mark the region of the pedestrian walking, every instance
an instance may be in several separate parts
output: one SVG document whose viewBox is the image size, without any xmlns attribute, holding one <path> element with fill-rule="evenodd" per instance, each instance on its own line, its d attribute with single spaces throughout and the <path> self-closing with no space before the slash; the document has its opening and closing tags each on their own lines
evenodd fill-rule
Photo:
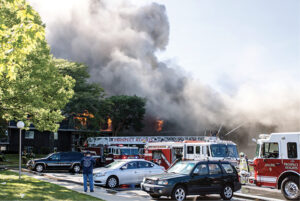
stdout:
<svg viewBox="0 0 300 201">
<path fill-rule="evenodd" d="M 88 151 L 87 151 L 81 161 L 81 166 L 83 169 L 83 174 L 84 188 L 84 192 L 87 192 L 87 180 L 89 180 L 90 192 L 94 192 L 93 172 L 93 168 L 95 164 L 95 160 L 92 157 L 90 152 Z"/>
</svg>

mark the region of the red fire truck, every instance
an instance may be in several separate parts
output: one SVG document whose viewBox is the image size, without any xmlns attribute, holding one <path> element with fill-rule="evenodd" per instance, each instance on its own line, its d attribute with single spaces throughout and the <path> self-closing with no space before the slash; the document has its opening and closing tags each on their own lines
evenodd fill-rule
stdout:
<svg viewBox="0 0 300 201">
<path fill-rule="evenodd" d="M 86 145 L 82 150 L 87 150 L 96 152 L 99 157 L 102 164 L 106 164 L 110 163 L 116 159 L 135 158 L 144 158 L 143 152 L 145 144 L 151 142 L 170 142 L 168 141 L 176 142 L 180 142 L 186 140 L 199 140 L 204 138 L 201 136 L 149 136 L 145 137 L 142 136 L 138 137 L 88 137 Z"/>
<path fill-rule="evenodd" d="M 236 144 L 230 141 L 223 141 L 218 138 L 214 137 L 204 138 L 202 141 L 187 140 L 180 142 L 162 142 L 150 143 L 146 144 L 145 149 L 145 159 L 151 161 L 155 162 L 163 166 L 167 169 L 178 159 L 185 159 L 190 160 L 201 159 L 222 160 L 226 160 L 230 161 L 233 165 L 237 167 L 239 158 Z"/>
<path fill-rule="evenodd" d="M 250 180 L 258 186 L 262 186 L 276 188 L 281 190 L 286 199 L 293 200 L 300 200 L 300 193 L 299 189 L 300 183 L 300 133 L 273 133 L 269 135 L 267 134 L 261 134 L 257 142 L 256 157 L 255 157 L 252 165 L 254 166 L 254 180 Z"/>
</svg>

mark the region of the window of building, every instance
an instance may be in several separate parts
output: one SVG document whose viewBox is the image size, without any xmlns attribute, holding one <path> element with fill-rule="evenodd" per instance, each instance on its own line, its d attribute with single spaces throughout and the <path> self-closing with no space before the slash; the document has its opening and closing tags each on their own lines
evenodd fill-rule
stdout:
<svg viewBox="0 0 300 201">
<path fill-rule="evenodd" d="M 28 153 L 33 153 L 33 147 L 31 146 L 24 146 L 24 150 Z"/>
<path fill-rule="evenodd" d="M 26 131 L 25 134 L 25 139 L 34 139 L 34 131 Z"/>
<path fill-rule="evenodd" d="M 297 158 L 297 143 L 295 142 L 290 142 L 288 143 L 287 144 L 287 148 L 288 158 Z"/>
<path fill-rule="evenodd" d="M 187 146 L 187 154 L 194 154 L 194 147 L 192 146 Z"/>
<path fill-rule="evenodd" d="M 196 146 L 196 154 L 200 154 L 200 146 Z"/>
<path fill-rule="evenodd" d="M 52 133 L 54 134 L 54 140 L 58 140 L 58 133 L 56 132 Z"/>
<path fill-rule="evenodd" d="M 279 156 L 279 148 L 278 143 L 274 143 L 272 142 L 270 143 L 264 143 L 263 146 L 263 158 L 278 158 Z"/>
</svg>

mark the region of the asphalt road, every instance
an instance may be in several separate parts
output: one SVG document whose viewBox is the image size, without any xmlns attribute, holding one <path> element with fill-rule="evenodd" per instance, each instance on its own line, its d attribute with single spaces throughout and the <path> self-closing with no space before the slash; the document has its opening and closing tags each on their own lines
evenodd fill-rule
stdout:
<svg viewBox="0 0 300 201">
<path fill-rule="evenodd" d="M 278 190 L 269 189 L 265 189 L 257 187 L 250 187 L 236 193 L 236 195 L 242 195 L 243 197 L 234 196 L 232 200 L 266 200 L 270 201 L 277 200 L 283 200 L 283 198 Z M 106 189 L 102 187 L 96 187 L 98 188 L 105 189 L 105 191 L 114 195 L 129 197 L 131 196 L 135 197 L 139 197 L 143 200 L 153 200 L 147 193 L 141 190 L 137 187 L 132 188 L 124 186 L 125 187 L 114 189 L 115 190 Z M 67 172 L 63 171 L 59 172 L 55 171 L 56 172 L 47 171 L 49 172 L 44 173 L 44 176 L 55 179 L 57 179 L 68 182 L 71 182 L 82 185 L 83 182 L 81 174 L 74 174 Z M 220 195 L 209 195 L 207 196 L 188 196 L 186 200 L 221 200 Z M 158 200 L 170 200 L 166 197 L 162 197 Z M 247 198 L 247 196 L 252 196 L 251 198 Z"/>
</svg>

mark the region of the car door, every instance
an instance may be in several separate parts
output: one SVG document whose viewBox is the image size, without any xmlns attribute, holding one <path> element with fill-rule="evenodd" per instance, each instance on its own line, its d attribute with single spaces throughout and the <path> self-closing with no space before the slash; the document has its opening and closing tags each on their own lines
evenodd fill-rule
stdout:
<svg viewBox="0 0 300 201">
<path fill-rule="evenodd" d="M 140 161 L 139 160 L 138 165 L 140 171 L 139 173 L 140 179 L 139 177 L 140 181 L 142 181 L 144 177 L 150 176 L 152 175 L 161 173 L 161 170 L 160 172 L 158 166 L 152 163 L 144 161 Z"/>
<path fill-rule="evenodd" d="M 63 153 L 61 154 L 60 165 L 60 169 L 68 169 L 70 168 L 72 163 L 71 158 L 72 157 L 71 153 Z"/>
<path fill-rule="evenodd" d="M 47 165 L 47 169 L 53 170 L 54 169 L 60 169 L 60 153 L 57 153 L 53 154 L 49 157 L 48 158 Z"/>
<path fill-rule="evenodd" d="M 191 176 L 190 180 L 188 184 L 189 192 L 191 192 L 191 194 L 195 194 L 198 195 L 207 192 L 209 192 L 210 186 L 208 183 L 208 173 L 209 175 L 207 164 L 205 163 L 201 163 L 196 166 L 191 175 Z"/>
<path fill-rule="evenodd" d="M 211 192 L 220 192 L 223 186 L 223 176 L 221 168 L 218 163 L 208 163 L 208 167 L 209 171 L 208 179 L 207 183 L 208 181 L 209 186 L 208 190 Z"/>
<path fill-rule="evenodd" d="M 223 169 L 223 179 L 224 183 L 227 183 L 234 184 L 235 181 L 238 181 L 237 173 L 232 165 L 228 163 L 225 163 L 221 164 L 221 165 Z"/>
<path fill-rule="evenodd" d="M 132 161 L 125 164 L 120 168 L 120 172 L 119 176 L 120 184 L 134 184 L 138 183 L 139 179 L 139 177 L 138 175 L 141 171 L 138 170 L 138 165 L 136 161 Z"/>
</svg>

